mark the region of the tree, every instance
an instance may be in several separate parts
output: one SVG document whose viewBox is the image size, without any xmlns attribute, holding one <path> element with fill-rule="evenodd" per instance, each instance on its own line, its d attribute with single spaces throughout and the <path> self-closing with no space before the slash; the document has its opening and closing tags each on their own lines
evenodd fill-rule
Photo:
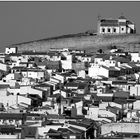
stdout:
<svg viewBox="0 0 140 140">
<path fill-rule="evenodd" d="M 103 50 L 101 49 L 97 50 L 97 52 L 101 54 L 102 52 L 103 54 Z"/>
<path fill-rule="evenodd" d="M 116 49 L 118 48 L 114 45 L 109 48 L 111 49 Z"/>
</svg>

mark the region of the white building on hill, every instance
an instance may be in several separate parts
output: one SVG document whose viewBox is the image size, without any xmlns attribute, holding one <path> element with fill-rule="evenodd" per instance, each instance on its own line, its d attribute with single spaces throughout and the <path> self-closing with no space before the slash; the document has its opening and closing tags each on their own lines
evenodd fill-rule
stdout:
<svg viewBox="0 0 140 140">
<path fill-rule="evenodd" d="M 127 34 L 136 33 L 136 31 L 134 23 L 128 20 L 123 16 L 121 16 L 117 19 L 116 19 L 108 18 L 110 19 L 100 18 L 98 20 L 98 33 L 101 34 Z"/>
</svg>

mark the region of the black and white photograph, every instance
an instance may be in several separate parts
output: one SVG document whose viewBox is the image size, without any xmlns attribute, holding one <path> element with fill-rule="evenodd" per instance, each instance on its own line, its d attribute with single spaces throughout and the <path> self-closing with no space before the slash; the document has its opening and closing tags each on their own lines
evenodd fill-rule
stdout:
<svg viewBox="0 0 140 140">
<path fill-rule="evenodd" d="M 0 139 L 78 139 L 140 139 L 140 1 L 0 1 Z"/>
</svg>

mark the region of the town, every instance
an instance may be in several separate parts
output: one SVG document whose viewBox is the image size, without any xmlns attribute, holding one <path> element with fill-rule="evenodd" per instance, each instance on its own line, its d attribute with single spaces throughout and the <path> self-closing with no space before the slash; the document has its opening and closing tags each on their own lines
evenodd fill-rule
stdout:
<svg viewBox="0 0 140 140">
<path fill-rule="evenodd" d="M 104 52 L 104 50 L 100 49 L 95 53 L 87 53 L 85 50 L 64 48 L 50 48 L 49 51 L 44 52 L 30 51 L 25 51 L 19 52 L 18 47 L 14 46 L 5 48 L 5 52 L 0 54 L 0 132 L 0 138 L 29 139 L 27 138 L 40 139 L 98 139 L 111 138 L 140 137 L 140 107 L 140 57 L 139 52 L 126 51 L 118 48 L 119 47 L 113 44 L 108 52 Z M 131 22 L 127 23 L 130 26 L 126 29 L 122 23 L 127 21 L 121 16 L 121 26 L 123 26 L 122 30 L 120 33 L 117 27 L 109 30 L 107 26 L 108 22 L 111 27 L 112 26 L 109 20 L 101 20 L 102 24 L 100 30 L 100 34 L 106 34 L 114 32 L 119 34 L 124 33 L 135 33 L 135 29 Z"/>
</svg>

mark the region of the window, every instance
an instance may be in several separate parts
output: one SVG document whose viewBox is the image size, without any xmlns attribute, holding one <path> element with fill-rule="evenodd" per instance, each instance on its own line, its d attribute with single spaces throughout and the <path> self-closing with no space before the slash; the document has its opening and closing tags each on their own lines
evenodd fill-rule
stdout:
<svg viewBox="0 0 140 140">
<path fill-rule="evenodd" d="M 102 32 L 105 32 L 105 28 L 102 28 Z"/>
<path fill-rule="evenodd" d="M 124 28 L 122 28 L 122 31 L 124 31 Z"/>
<path fill-rule="evenodd" d="M 113 32 L 115 33 L 116 32 L 116 28 L 113 28 Z"/>
<path fill-rule="evenodd" d="M 111 31 L 109 27 L 108 30 L 109 33 Z"/>
</svg>

